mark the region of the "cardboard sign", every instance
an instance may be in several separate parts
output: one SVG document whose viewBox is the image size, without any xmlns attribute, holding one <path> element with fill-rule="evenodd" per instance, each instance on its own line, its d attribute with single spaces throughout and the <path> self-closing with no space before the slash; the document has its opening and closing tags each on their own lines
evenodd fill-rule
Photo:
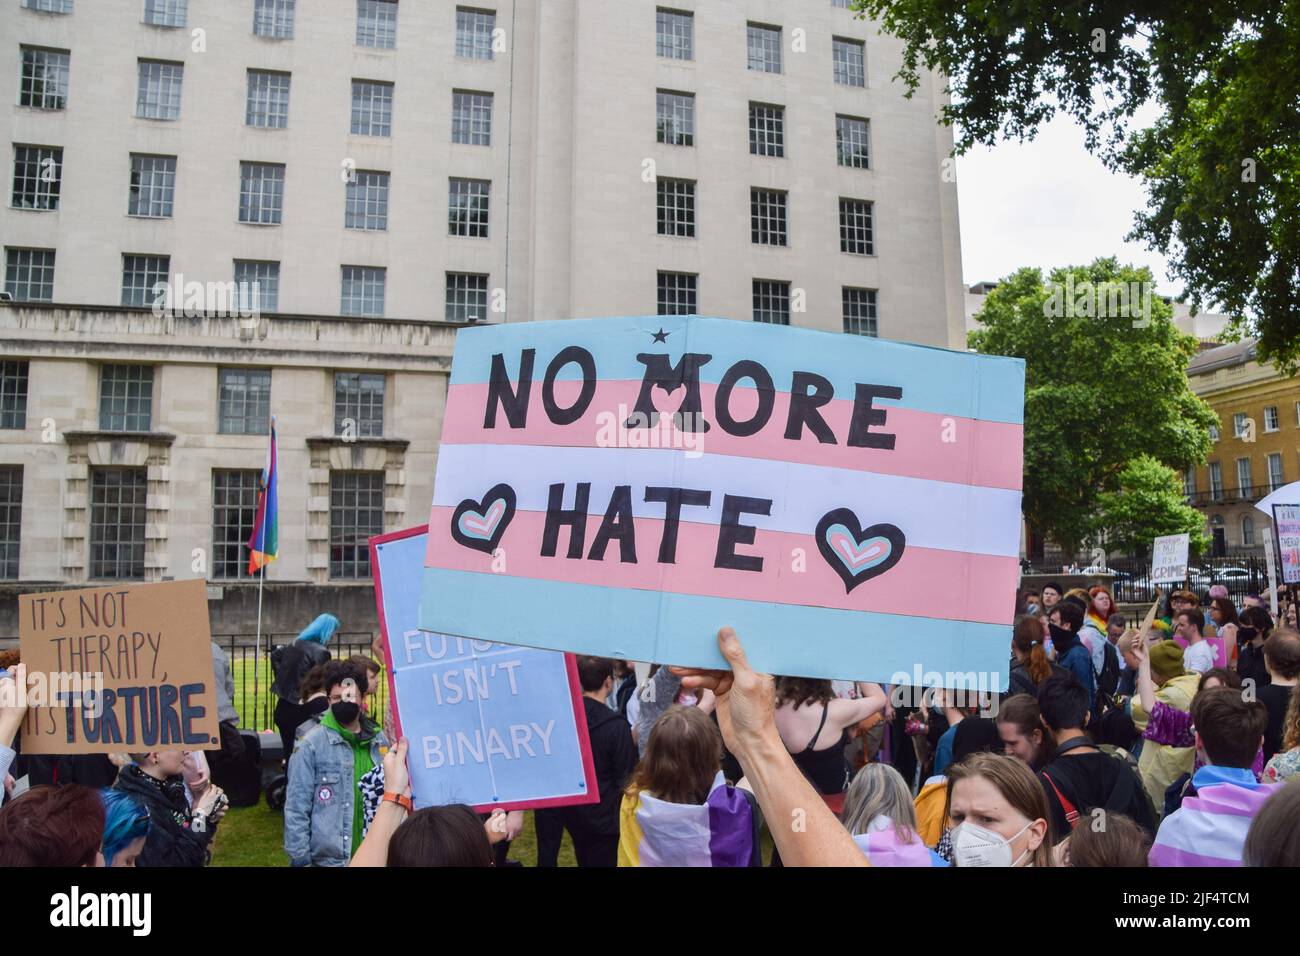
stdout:
<svg viewBox="0 0 1300 956">
<path fill-rule="evenodd" d="M 371 538 L 370 547 L 380 625 L 384 636 L 394 720 L 399 735 L 409 739 L 408 764 L 416 807 L 463 802 L 483 811 L 496 807 L 513 810 L 596 802 L 599 798 L 582 697 L 572 655 L 424 632 L 418 626 L 422 565 L 427 546 L 426 526 Z"/>
<path fill-rule="evenodd" d="M 28 668 L 30 699 L 46 702 L 29 710 L 23 727 L 22 750 L 30 754 L 74 754 L 219 749 L 219 734 L 206 588 L 203 579 L 19 595 L 21 655 Z"/>
<path fill-rule="evenodd" d="M 605 656 L 709 667 L 725 666 L 714 637 L 722 625 L 735 626 L 755 667 L 768 672 L 814 677 L 883 680 L 924 668 L 1004 675 L 1019 566 L 1024 362 L 832 333 L 692 316 L 660 316 L 502 325 L 461 330 L 457 338 L 432 505 L 421 618 L 422 629 Z"/>
<path fill-rule="evenodd" d="M 1190 541 L 1190 534 L 1184 533 L 1176 535 L 1161 536 L 1154 539 L 1151 574 L 1150 578 L 1152 583 L 1183 583 L 1187 577 L 1188 560 Z"/>
<path fill-rule="evenodd" d="M 1272 507 L 1273 521 L 1281 567 L 1283 584 L 1300 583 L 1300 504 L 1274 504 Z"/>
</svg>

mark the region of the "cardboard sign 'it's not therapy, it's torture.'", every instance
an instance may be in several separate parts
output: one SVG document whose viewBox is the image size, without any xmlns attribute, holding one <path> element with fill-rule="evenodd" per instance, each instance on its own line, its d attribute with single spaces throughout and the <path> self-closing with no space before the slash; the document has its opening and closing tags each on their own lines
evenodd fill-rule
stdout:
<svg viewBox="0 0 1300 956">
<path fill-rule="evenodd" d="M 513 324 L 462 330 L 457 339 L 436 478 L 420 615 L 422 629 L 589 654 L 699 666 L 723 666 L 714 638 L 720 625 L 735 626 L 755 668 L 799 676 L 889 680 L 918 671 L 1004 673 L 1018 571 L 1024 380 L 1024 362 L 824 332 L 709 318 L 664 316 Z"/>
<path fill-rule="evenodd" d="M 220 746 L 206 586 L 203 579 L 26 594 L 19 597 L 21 655 L 28 674 L 29 709 L 23 726 L 22 751 L 28 754 L 74 754 L 215 749 Z"/>
</svg>

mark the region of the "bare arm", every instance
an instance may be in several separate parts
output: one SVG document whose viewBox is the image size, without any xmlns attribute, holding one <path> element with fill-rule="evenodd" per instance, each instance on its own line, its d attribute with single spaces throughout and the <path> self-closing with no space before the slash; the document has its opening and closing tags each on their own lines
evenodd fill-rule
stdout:
<svg viewBox="0 0 1300 956">
<path fill-rule="evenodd" d="M 1132 653 L 1139 659 L 1139 665 L 1137 677 L 1137 688 L 1142 709 L 1149 716 L 1154 709 L 1156 702 L 1154 683 L 1151 672 L 1149 650 L 1147 643 L 1147 633 L 1143 632 L 1134 638 L 1132 646 Z"/>
<path fill-rule="evenodd" d="M 362 842 L 348 865 L 352 867 L 386 867 L 388 847 L 392 836 L 409 815 L 404 806 L 385 799 L 378 807 Z M 403 737 L 383 755 L 385 792 L 410 797 L 411 791 L 406 761 L 408 742 Z"/>
<path fill-rule="evenodd" d="M 774 682 L 772 676 L 755 673 L 749 666 L 742 647 L 732 628 L 724 627 L 718 634 L 719 647 L 731 666 L 731 671 L 682 670 L 684 687 L 714 690 L 720 727 L 729 750 L 737 757 L 772 833 L 785 866 L 869 866 L 865 856 L 794 763 L 781 740 L 774 721 Z"/>
</svg>

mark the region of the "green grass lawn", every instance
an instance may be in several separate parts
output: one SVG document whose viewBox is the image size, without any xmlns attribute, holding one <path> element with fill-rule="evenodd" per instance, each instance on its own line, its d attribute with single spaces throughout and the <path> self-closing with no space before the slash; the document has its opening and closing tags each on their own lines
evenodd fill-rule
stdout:
<svg viewBox="0 0 1300 956">
<path fill-rule="evenodd" d="M 283 849 L 283 815 L 260 801 L 256 807 L 231 809 L 217 828 L 212 854 L 212 867 L 288 867 L 288 861 Z M 510 845 L 509 858 L 530 867 L 536 866 L 536 837 L 532 812 L 526 812 L 524 827 L 517 839 Z M 577 866 L 569 836 L 565 833 L 559 855 L 559 866 Z"/>
<path fill-rule="evenodd" d="M 255 678 L 253 661 L 250 654 L 248 659 L 231 661 L 231 669 L 234 686 L 234 705 L 239 717 L 239 726 L 244 729 L 276 730 L 272 719 L 276 699 L 269 689 L 273 679 L 267 660 L 263 659 L 256 675 L 257 695 L 254 695 Z M 386 672 L 381 671 L 372 715 L 378 720 L 384 712 L 388 698 L 388 686 Z M 259 700 L 262 706 L 255 706 Z"/>
</svg>

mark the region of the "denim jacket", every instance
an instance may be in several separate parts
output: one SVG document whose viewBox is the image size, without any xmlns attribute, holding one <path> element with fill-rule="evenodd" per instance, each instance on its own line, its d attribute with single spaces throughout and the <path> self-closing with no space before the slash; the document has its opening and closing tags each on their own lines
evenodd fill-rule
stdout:
<svg viewBox="0 0 1300 956">
<path fill-rule="evenodd" d="M 336 731 L 322 724 L 318 725 L 296 742 L 288 769 L 288 786 L 284 811 L 284 846 L 292 866 L 347 866 L 355 849 L 351 844 L 354 808 L 358 795 L 354 779 L 353 749 Z M 372 759 L 377 767 L 382 765 L 381 747 L 388 746 L 382 729 L 376 728 L 370 743 Z"/>
</svg>

